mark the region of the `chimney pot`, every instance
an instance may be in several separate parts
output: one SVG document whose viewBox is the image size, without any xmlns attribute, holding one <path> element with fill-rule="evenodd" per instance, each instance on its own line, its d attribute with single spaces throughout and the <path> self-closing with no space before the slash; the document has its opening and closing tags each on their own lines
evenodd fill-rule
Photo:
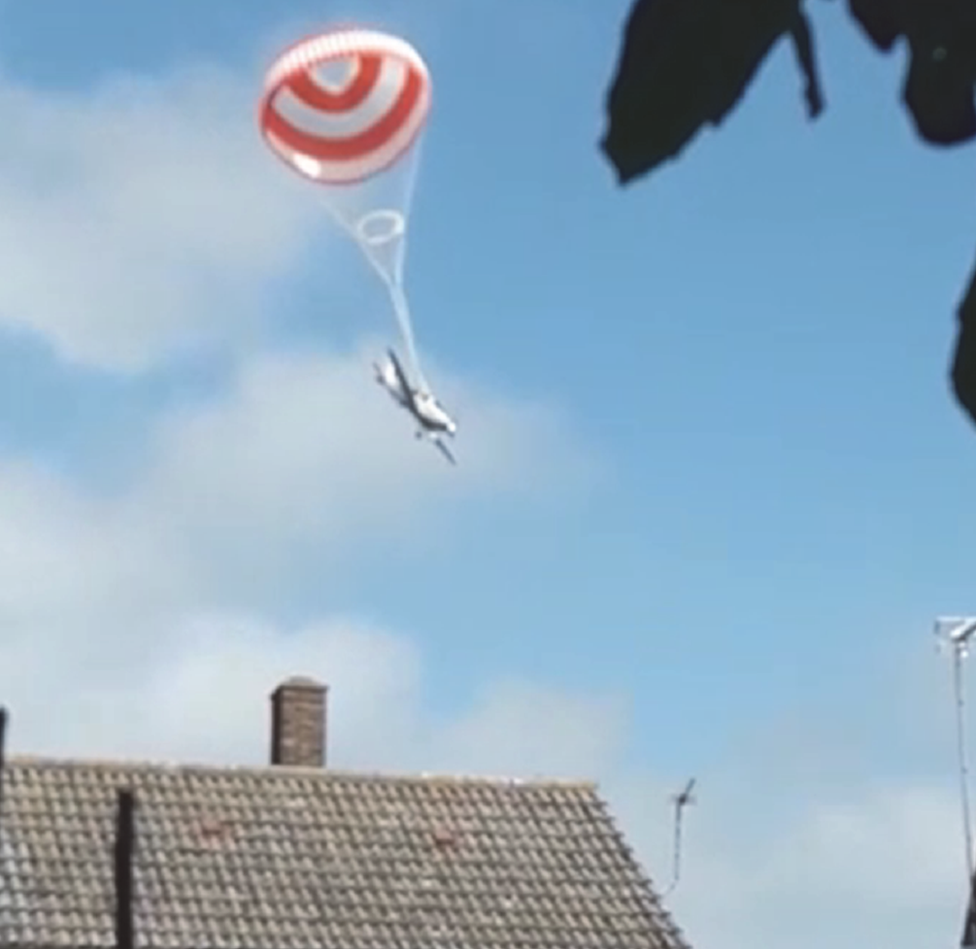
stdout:
<svg viewBox="0 0 976 949">
<path fill-rule="evenodd" d="M 271 727 L 271 765 L 320 768 L 325 767 L 326 751 L 326 703 L 327 687 L 311 678 L 297 676 L 288 679 L 277 687 L 271 695 L 272 716 Z"/>
</svg>

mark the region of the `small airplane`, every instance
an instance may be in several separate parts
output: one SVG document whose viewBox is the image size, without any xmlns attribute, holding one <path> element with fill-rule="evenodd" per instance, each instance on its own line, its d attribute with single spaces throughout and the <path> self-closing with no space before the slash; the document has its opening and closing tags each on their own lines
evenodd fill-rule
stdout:
<svg viewBox="0 0 976 949">
<path fill-rule="evenodd" d="M 455 458 L 441 438 L 445 434 L 453 438 L 457 430 L 457 425 L 431 393 L 411 387 L 400 362 L 392 349 L 387 349 L 387 359 L 382 366 L 373 365 L 376 380 L 392 397 L 398 404 L 412 415 L 419 426 L 415 436 L 418 440 L 426 435 L 451 464 L 456 464 Z"/>
</svg>

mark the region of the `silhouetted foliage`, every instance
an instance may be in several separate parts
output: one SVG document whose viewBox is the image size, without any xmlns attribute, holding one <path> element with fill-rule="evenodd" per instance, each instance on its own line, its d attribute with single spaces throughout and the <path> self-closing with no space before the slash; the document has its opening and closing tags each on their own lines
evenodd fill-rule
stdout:
<svg viewBox="0 0 976 949">
<path fill-rule="evenodd" d="M 976 269 L 973 270 L 967 291 L 959 307 L 957 316 L 959 325 L 952 374 L 952 384 L 957 400 L 973 419 L 976 420 Z"/>
<path fill-rule="evenodd" d="M 810 26 L 800 7 L 801 0 L 638 0 L 631 9 L 617 71 L 608 99 L 609 125 L 601 145 L 624 185 L 677 155 L 705 123 L 719 125 L 740 99 L 773 45 L 782 35 L 790 35 L 806 82 L 806 96 L 809 114 L 814 117 L 823 109 Z"/>
<path fill-rule="evenodd" d="M 740 100 L 776 41 L 787 35 L 791 40 L 804 81 L 808 115 L 814 119 L 824 108 L 813 35 L 801 0 L 635 0 L 627 20 L 615 75 L 607 99 L 608 124 L 601 145 L 622 186 L 653 171 L 666 161 L 676 157 L 706 123 L 718 127 Z M 889 52 L 900 37 L 907 41 L 910 55 L 901 96 L 919 137 L 931 145 L 952 146 L 976 139 L 974 92 L 976 81 L 976 2 L 972 0 L 848 0 L 848 11 L 878 51 Z M 976 270 L 959 311 L 959 330 L 951 384 L 960 404 L 976 422 Z"/>
<path fill-rule="evenodd" d="M 976 77 L 976 8 L 970 0 L 848 0 L 849 10 L 879 50 L 888 52 L 899 37 L 905 37 L 909 45 L 910 60 L 902 92 L 902 99 L 910 114 L 920 137 L 931 144 L 951 146 L 972 140 L 976 135 L 976 111 L 973 100 L 974 81 Z"/>
</svg>

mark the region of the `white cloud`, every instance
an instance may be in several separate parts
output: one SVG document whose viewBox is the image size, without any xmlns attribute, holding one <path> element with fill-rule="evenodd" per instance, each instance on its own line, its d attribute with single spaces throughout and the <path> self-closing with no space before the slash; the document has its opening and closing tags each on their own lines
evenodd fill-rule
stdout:
<svg viewBox="0 0 976 949">
<path fill-rule="evenodd" d="M 958 802 L 946 792 L 923 786 L 881 787 L 851 799 L 811 805 L 806 823 L 777 844 L 759 881 L 767 892 L 786 894 L 801 892 L 819 877 L 821 899 L 852 900 L 877 906 L 915 902 L 942 903 L 947 896 L 956 897 L 963 854 Z M 797 864 L 794 854 L 802 855 L 807 865 Z"/>
<path fill-rule="evenodd" d="M 0 287 L 0 323 L 42 334 L 63 358 L 116 369 L 139 370 L 185 347 L 244 332 L 260 315 L 262 287 L 268 278 L 288 271 L 322 217 L 298 182 L 293 182 L 263 149 L 254 122 L 254 93 L 245 81 L 214 69 L 197 69 L 160 81 L 117 76 L 89 94 L 37 92 L 6 81 L 0 88 L 0 119 L 5 129 L 5 145 L 0 160 L 0 257 L 5 265 Z"/>
<path fill-rule="evenodd" d="M 701 945 L 720 944 L 736 949 L 760 942 L 807 949 L 828 944 L 846 949 L 873 944 L 907 948 L 924 942 L 949 944 L 960 937 L 966 894 L 958 804 L 938 784 L 893 785 L 865 788 L 854 786 L 826 801 L 808 801 L 787 821 L 766 821 L 761 801 L 770 788 L 758 786 L 754 804 L 740 802 L 740 818 L 716 800 L 709 814 L 690 814 L 685 878 L 673 899 L 674 910 Z"/>
<path fill-rule="evenodd" d="M 579 697 L 521 679 L 510 678 L 490 683 L 471 710 L 442 729 L 429 753 L 443 767 L 465 774 L 517 775 L 524 777 L 557 776 L 588 777 L 607 773 L 619 760 L 620 747 L 626 728 L 626 710 L 615 696 Z"/>
<path fill-rule="evenodd" d="M 415 712 L 417 657 L 409 643 L 359 622 L 331 620 L 288 632 L 248 617 L 200 615 L 163 630 L 166 646 L 151 658 L 131 661 L 126 669 L 113 672 L 97 689 L 73 684 L 66 668 L 57 710 L 46 711 L 34 704 L 34 720 L 25 713 L 20 740 L 34 750 L 185 761 L 261 764 L 268 758 L 268 697 L 273 686 L 290 674 L 314 672 L 339 685 L 330 697 L 330 716 L 347 727 L 335 730 L 332 754 L 366 765 L 383 747 L 396 748 L 396 737 Z"/>
<path fill-rule="evenodd" d="M 146 465 L 120 496 L 95 497 L 23 460 L 0 468 L 0 691 L 31 704 L 23 683 L 37 676 L 48 694 L 68 694 L 75 677 L 97 689 L 129 681 L 139 665 L 164 669 L 171 650 L 180 648 L 183 627 L 217 604 L 236 609 L 260 599 L 273 603 L 281 584 L 313 545 L 320 562 L 364 556 L 377 545 L 405 545 L 413 522 L 422 520 L 427 536 L 449 522 L 455 506 L 470 496 L 488 500 L 504 491 L 544 490 L 555 474 L 572 474 L 579 452 L 544 410 L 484 397 L 464 399 L 464 387 L 456 387 L 476 450 L 455 470 L 425 446 L 416 445 L 404 420 L 371 383 L 360 358 L 259 356 L 244 364 L 237 383 L 215 401 L 161 419 Z"/>
<path fill-rule="evenodd" d="M 153 467 L 145 486 L 179 528 L 203 522 L 226 536 L 259 531 L 264 537 L 295 538 L 303 534 L 342 531 L 354 522 L 358 531 L 380 527 L 386 530 L 422 508 L 422 497 L 436 491 L 440 505 L 487 488 L 498 489 L 561 473 L 574 480 L 591 466 L 573 446 L 558 414 L 545 406 L 514 402 L 472 391 L 453 379 L 437 386 L 463 423 L 455 448 L 461 466 L 451 469 L 434 449 L 415 444 L 412 425 L 370 378 L 366 351 L 349 356 L 263 355 L 246 363 L 231 392 L 219 400 L 168 419 L 159 433 Z"/>
</svg>

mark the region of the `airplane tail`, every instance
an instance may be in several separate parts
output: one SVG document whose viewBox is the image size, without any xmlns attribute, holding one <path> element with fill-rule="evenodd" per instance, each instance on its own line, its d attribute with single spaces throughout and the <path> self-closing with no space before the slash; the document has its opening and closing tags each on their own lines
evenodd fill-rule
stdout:
<svg viewBox="0 0 976 949">
<path fill-rule="evenodd" d="M 438 449 L 451 465 L 457 466 L 457 462 L 455 457 L 448 447 L 443 442 L 440 438 L 436 438 L 432 441 Z"/>
</svg>

